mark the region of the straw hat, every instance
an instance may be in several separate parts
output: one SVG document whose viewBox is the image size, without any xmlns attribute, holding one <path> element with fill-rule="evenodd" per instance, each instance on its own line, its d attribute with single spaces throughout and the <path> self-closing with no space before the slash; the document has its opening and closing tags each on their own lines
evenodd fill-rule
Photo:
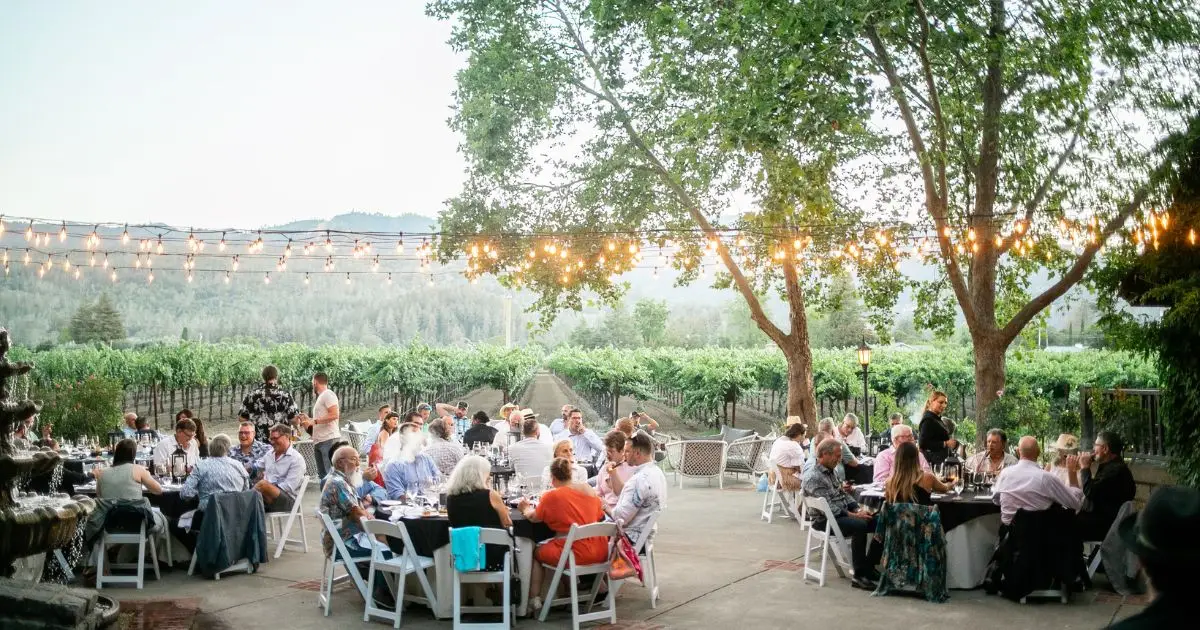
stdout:
<svg viewBox="0 0 1200 630">
<path fill-rule="evenodd" d="M 1078 438 L 1072 434 L 1059 434 L 1057 441 L 1053 444 L 1049 446 L 1050 450 L 1073 452 L 1078 450 L 1079 446 Z"/>
</svg>

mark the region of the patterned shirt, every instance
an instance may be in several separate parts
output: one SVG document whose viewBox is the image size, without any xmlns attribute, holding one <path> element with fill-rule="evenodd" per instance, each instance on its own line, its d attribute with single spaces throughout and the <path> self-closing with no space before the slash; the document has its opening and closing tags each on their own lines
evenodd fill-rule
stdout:
<svg viewBox="0 0 1200 630">
<path fill-rule="evenodd" d="M 1004 453 L 1000 463 L 997 467 L 991 460 L 987 451 L 983 450 L 974 454 L 967 459 L 964 466 L 964 470 L 969 473 L 984 473 L 991 472 L 997 474 L 1005 468 L 1018 464 L 1018 459 L 1010 453 Z"/>
<path fill-rule="evenodd" d="M 389 499 L 398 500 L 403 496 L 420 494 L 425 485 L 436 482 L 439 478 L 440 474 L 432 459 L 424 453 L 419 453 L 412 462 L 406 462 L 399 460 L 394 460 L 387 464 L 384 470 L 384 479 Z"/>
<path fill-rule="evenodd" d="M 357 520 L 351 517 L 351 511 L 356 507 L 361 507 L 357 494 L 340 471 L 334 470 L 328 476 L 321 495 L 318 509 L 328 515 L 336 524 L 337 531 L 343 542 L 349 541 L 358 534 L 364 532 L 361 523 Z M 322 536 L 323 549 L 327 557 L 331 557 L 334 549 L 334 542 L 326 530 Z"/>
<path fill-rule="evenodd" d="M 248 478 L 246 470 L 240 463 L 229 457 L 210 457 L 197 463 L 180 492 L 181 497 L 186 499 L 198 496 L 200 505 L 202 508 L 210 495 L 223 492 L 239 492 L 248 489 Z"/>
<path fill-rule="evenodd" d="M 266 454 L 272 450 L 270 446 L 256 440 L 251 442 L 249 454 L 244 453 L 240 444 L 233 447 L 229 453 L 229 457 L 242 464 L 244 468 L 251 477 L 257 476 L 263 469 L 263 459 Z"/>
<path fill-rule="evenodd" d="M 666 508 L 667 484 L 664 472 L 652 461 L 636 467 L 623 487 L 616 506 L 612 511 L 612 520 L 622 522 L 625 533 L 635 542 L 639 540 L 645 527 L 652 516 Z"/>
<path fill-rule="evenodd" d="M 458 442 L 431 437 L 431 444 L 424 450 L 424 454 L 431 458 L 442 476 L 448 477 L 455 467 L 465 454 L 463 447 Z"/>
<path fill-rule="evenodd" d="M 248 413 L 256 428 L 256 439 L 264 443 L 269 443 L 269 427 L 279 423 L 289 423 L 298 414 L 298 409 L 290 393 L 276 386 L 268 386 L 264 383 L 248 394 L 243 400 L 242 411 Z"/>
<path fill-rule="evenodd" d="M 462 416 L 454 415 L 444 419 L 453 424 L 454 434 L 457 438 L 461 439 L 464 434 L 470 429 L 473 422 L 471 418 L 465 415 Z"/>
<path fill-rule="evenodd" d="M 826 499 L 835 518 L 845 516 L 850 512 L 856 512 L 859 506 L 852 497 L 841 488 L 841 482 L 834 470 L 818 463 L 805 473 L 802 484 L 803 493 L 807 496 L 817 497 Z"/>
</svg>

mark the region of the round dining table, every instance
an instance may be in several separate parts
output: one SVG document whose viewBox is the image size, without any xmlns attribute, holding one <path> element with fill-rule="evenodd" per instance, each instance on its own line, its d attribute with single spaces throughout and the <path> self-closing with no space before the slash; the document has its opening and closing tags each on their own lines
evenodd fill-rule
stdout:
<svg viewBox="0 0 1200 630">
<path fill-rule="evenodd" d="M 947 576 L 947 587 L 954 589 L 974 589 L 982 585 L 999 535 L 1000 523 L 1000 507 L 994 502 L 990 491 L 965 490 L 961 493 L 934 494 L 932 501 L 940 513 L 946 540 Z M 863 504 L 876 509 L 884 502 L 883 490 L 876 485 L 855 487 L 855 497 Z"/>
<path fill-rule="evenodd" d="M 435 591 L 437 605 L 433 612 L 437 618 L 444 619 L 452 616 L 453 592 L 453 570 L 450 549 L 450 523 L 447 515 L 434 512 L 431 516 L 397 519 L 404 525 L 417 555 L 433 558 L 435 577 L 431 584 Z M 521 581 L 521 596 L 517 611 L 517 616 L 526 616 L 534 549 L 537 543 L 554 538 L 556 533 L 543 523 L 535 523 L 530 521 L 514 508 L 510 508 L 514 536 L 517 540 L 517 548 L 514 554 L 515 568 Z M 375 512 L 376 518 L 389 519 L 392 513 L 387 506 L 378 506 Z M 403 553 L 403 542 L 389 537 L 389 547 L 396 553 Z M 407 588 L 417 588 L 415 581 Z"/>
</svg>

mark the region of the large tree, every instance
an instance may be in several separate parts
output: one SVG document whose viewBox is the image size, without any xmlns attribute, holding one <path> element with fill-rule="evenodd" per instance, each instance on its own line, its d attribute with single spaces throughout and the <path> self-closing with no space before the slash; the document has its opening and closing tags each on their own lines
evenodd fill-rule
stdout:
<svg viewBox="0 0 1200 630">
<path fill-rule="evenodd" d="M 742 294 L 753 321 L 788 359 L 788 413 L 816 421 L 806 305 L 821 302 L 829 279 L 842 272 L 846 257 L 830 255 L 859 237 L 860 216 L 830 196 L 832 166 L 851 158 L 833 137 L 839 131 L 828 119 L 866 117 L 866 84 L 821 81 L 816 68 L 792 68 L 789 73 L 820 106 L 798 99 L 779 99 L 775 91 L 750 91 L 760 68 L 730 60 L 713 61 L 711 68 L 692 68 L 687 57 L 658 54 L 656 37 L 674 27 L 629 28 L 626 14 L 583 0 L 438 0 L 429 5 L 432 15 L 455 20 L 451 44 L 470 59 L 459 75 L 453 124 L 463 135 L 470 176 L 464 190 L 441 214 L 440 257 L 446 261 L 471 252 L 470 273 L 497 273 L 505 283 L 533 289 L 539 297 L 534 306 L 545 315 L 582 305 L 586 290 L 612 302 L 622 294 L 619 274 L 638 264 L 676 268 L 683 283 L 705 276 Z M 853 252 L 861 264 L 877 266 L 880 278 L 897 278 L 890 249 L 876 243 Z M 789 305 L 786 323 L 771 321 L 760 297 L 777 291 Z M 744 198 L 753 199 L 752 208 L 731 212 Z M 812 151 L 807 140 L 820 135 L 828 136 Z M 641 247 L 658 248 L 644 259 Z"/>
</svg>

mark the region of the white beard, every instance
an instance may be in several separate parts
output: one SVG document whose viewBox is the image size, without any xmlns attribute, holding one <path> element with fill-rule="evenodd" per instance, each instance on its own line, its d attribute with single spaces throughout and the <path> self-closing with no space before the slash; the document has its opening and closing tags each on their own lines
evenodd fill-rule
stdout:
<svg viewBox="0 0 1200 630">
<path fill-rule="evenodd" d="M 347 480 L 350 485 L 356 489 L 361 488 L 364 482 L 363 477 L 361 470 L 355 470 L 354 472 L 347 476 Z"/>
<path fill-rule="evenodd" d="M 419 432 L 407 432 L 403 434 L 392 435 L 385 443 L 383 456 L 386 461 L 398 460 L 405 463 L 415 462 L 416 455 L 421 451 L 424 443 L 424 435 Z"/>
</svg>

